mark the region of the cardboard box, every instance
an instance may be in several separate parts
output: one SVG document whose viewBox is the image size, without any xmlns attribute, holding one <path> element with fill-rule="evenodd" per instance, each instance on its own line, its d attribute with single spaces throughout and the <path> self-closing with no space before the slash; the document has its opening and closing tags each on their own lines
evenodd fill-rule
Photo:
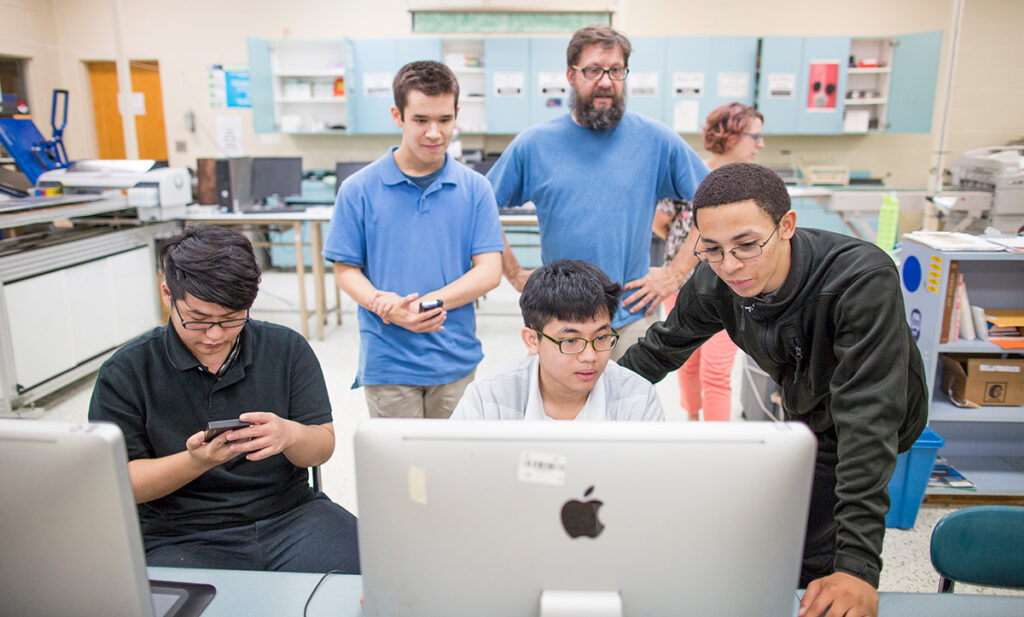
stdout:
<svg viewBox="0 0 1024 617">
<path fill-rule="evenodd" d="M 993 406 L 1017 406 L 1024 405 L 1024 359 L 1002 359 L 986 357 L 974 357 L 951 354 L 941 355 L 944 370 L 941 385 L 942 391 L 948 395 L 954 404 L 964 407 Z"/>
</svg>

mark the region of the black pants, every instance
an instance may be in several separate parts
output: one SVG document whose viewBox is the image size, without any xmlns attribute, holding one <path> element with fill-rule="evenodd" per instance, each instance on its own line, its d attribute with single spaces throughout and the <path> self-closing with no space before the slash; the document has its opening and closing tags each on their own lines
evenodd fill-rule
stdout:
<svg viewBox="0 0 1024 617">
<path fill-rule="evenodd" d="M 321 573 L 336 569 L 348 574 L 360 574 L 356 517 L 320 492 L 314 498 L 281 515 L 239 527 L 201 531 L 175 537 L 144 536 L 147 566 L 306 572 Z"/>
<path fill-rule="evenodd" d="M 836 480 L 835 462 L 830 461 L 834 456 L 824 456 L 819 452 L 814 472 L 813 483 L 799 586 L 804 589 L 811 581 L 833 573 L 836 548 L 836 537 L 838 525 L 835 519 L 835 510 L 838 500 L 835 492 Z"/>
</svg>

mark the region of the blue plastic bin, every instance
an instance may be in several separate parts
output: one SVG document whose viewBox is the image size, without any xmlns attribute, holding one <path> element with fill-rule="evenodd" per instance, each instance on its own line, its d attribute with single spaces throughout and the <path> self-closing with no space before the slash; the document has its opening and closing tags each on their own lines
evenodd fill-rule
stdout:
<svg viewBox="0 0 1024 617">
<path fill-rule="evenodd" d="M 890 497 L 890 508 L 886 518 L 886 526 L 907 529 L 913 527 L 931 474 L 938 451 L 944 444 L 944 439 L 927 426 L 921 435 L 909 451 L 899 455 L 896 466 L 888 486 Z"/>
</svg>

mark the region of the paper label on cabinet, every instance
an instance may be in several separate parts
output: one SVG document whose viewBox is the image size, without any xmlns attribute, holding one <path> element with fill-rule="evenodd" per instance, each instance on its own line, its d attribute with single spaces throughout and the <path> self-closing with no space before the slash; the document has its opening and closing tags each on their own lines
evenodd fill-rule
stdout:
<svg viewBox="0 0 1024 617">
<path fill-rule="evenodd" d="M 493 74 L 493 93 L 494 97 L 511 98 L 523 97 L 525 93 L 525 74 L 522 72 L 502 72 Z"/>
<path fill-rule="evenodd" d="M 766 99 L 793 99 L 795 95 L 796 77 L 796 73 L 768 73 L 767 80 L 768 87 L 766 95 Z"/>
<path fill-rule="evenodd" d="M 673 74 L 673 96 L 682 97 L 698 98 L 703 95 L 704 85 L 704 73 L 700 72 L 694 73 L 688 73 L 678 72 Z"/>
<path fill-rule="evenodd" d="M 389 73 L 363 73 L 363 81 L 364 95 L 368 98 L 390 98 L 392 95 L 392 84 L 393 76 Z"/>
<path fill-rule="evenodd" d="M 717 98 L 734 99 L 740 100 L 745 99 L 749 96 L 750 88 L 750 73 L 738 73 L 720 72 L 717 77 Z"/>
<path fill-rule="evenodd" d="M 630 97 L 639 98 L 651 98 L 659 96 L 659 74 L 656 72 L 634 72 L 629 75 L 628 80 L 629 88 L 628 92 Z"/>
<path fill-rule="evenodd" d="M 565 96 L 568 91 L 568 84 L 566 81 L 565 74 L 560 72 L 540 72 L 538 75 L 538 85 L 541 96 Z"/>
</svg>

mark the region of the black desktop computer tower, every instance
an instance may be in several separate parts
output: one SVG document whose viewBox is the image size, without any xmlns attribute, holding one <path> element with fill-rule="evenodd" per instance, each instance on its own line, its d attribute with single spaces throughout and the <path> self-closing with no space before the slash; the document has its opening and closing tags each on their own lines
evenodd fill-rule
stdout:
<svg viewBox="0 0 1024 617">
<path fill-rule="evenodd" d="M 248 157 L 238 157 L 234 158 L 197 159 L 198 173 L 198 200 L 201 205 L 217 205 L 228 212 L 240 212 L 242 208 L 252 205 L 251 192 L 251 177 L 252 159 Z"/>
</svg>

